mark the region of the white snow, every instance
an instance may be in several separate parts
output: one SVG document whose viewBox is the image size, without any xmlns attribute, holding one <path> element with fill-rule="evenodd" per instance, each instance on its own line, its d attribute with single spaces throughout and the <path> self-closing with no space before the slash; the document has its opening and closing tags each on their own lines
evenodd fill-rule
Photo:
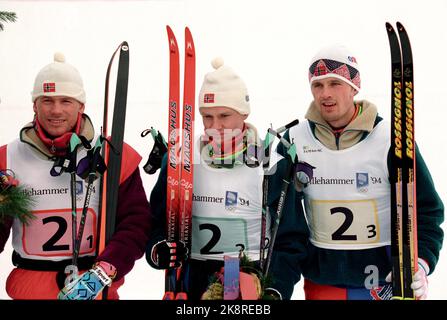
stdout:
<svg viewBox="0 0 447 320">
<path fill-rule="evenodd" d="M 252 112 L 248 120 L 264 132 L 271 123 L 276 128 L 296 118 L 302 119 L 311 99 L 306 70 L 311 58 L 320 47 L 333 43 L 343 43 L 355 53 L 361 70 L 362 90 L 357 98 L 366 98 L 377 105 L 382 116 L 389 119 L 390 89 L 390 61 L 385 22 L 401 21 L 408 30 L 412 43 L 415 66 L 416 137 L 421 151 L 430 170 L 439 193 L 447 204 L 447 187 L 444 164 L 446 154 L 447 136 L 442 130 L 447 113 L 444 74 L 447 30 L 443 22 L 447 4 L 444 0 L 426 2 L 405 0 L 359 2 L 355 0 L 328 1 L 260 0 L 174 0 L 170 1 L 0 1 L 0 10 L 17 12 L 18 22 L 4 24 L 5 30 L 0 33 L 0 146 L 17 137 L 20 127 L 33 118 L 30 96 L 35 75 L 59 51 L 64 53 L 68 62 L 76 66 L 83 76 L 87 94 L 86 110 L 98 128 L 101 124 L 105 73 L 110 56 L 123 39 L 128 41 L 130 49 L 130 78 L 127 123 L 125 139 L 140 152 L 145 162 L 152 145 L 151 137 L 140 138 L 141 130 L 154 126 L 165 134 L 167 130 L 168 66 L 168 45 L 165 26 L 169 24 L 176 34 L 179 46 L 183 47 L 183 31 L 185 26 L 189 26 L 195 39 L 197 58 L 197 94 L 205 72 L 213 70 L 209 62 L 219 55 L 244 78 L 249 90 Z M 161 299 L 163 292 L 163 272 L 152 269 L 143 258 L 137 262 L 120 291 L 121 299 Z M 444 286 L 447 281 L 446 249 L 444 248 L 436 271 L 430 278 L 429 299 L 447 299 Z M 11 248 L 10 241 L 0 256 L 0 299 L 9 299 L 3 287 L 12 266 L 10 260 Z M 155 182 L 156 176 L 144 175 L 144 183 L 148 196 Z M 303 299 L 302 287 L 301 282 L 296 286 L 293 299 Z M 196 133 L 202 128 L 198 122 Z"/>
</svg>

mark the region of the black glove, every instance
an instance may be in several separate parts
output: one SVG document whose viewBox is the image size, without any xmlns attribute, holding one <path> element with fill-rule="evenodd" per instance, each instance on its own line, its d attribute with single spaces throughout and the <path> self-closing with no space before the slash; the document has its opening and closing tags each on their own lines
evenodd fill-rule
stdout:
<svg viewBox="0 0 447 320">
<path fill-rule="evenodd" d="M 177 268 L 181 266 L 183 262 L 187 259 L 188 255 L 188 250 L 186 247 L 184 242 L 180 241 L 174 241 L 170 242 L 165 240 L 159 242 L 154 245 L 151 251 L 151 259 L 154 265 L 161 269 Z"/>
<path fill-rule="evenodd" d="M 163 137 L 159 131 L 158 131 L 157 135 L 153 134 L 154 144 L 151 152 L 150 153 L 147 161 L 143 168 L 145 172 L 152 175 L 161 167 L 162 160 L 164 155 L 167 151 L 167 145 Z M 142 132 L 141 136 L 144 137 L 148 132 L 152 132 L 153 129 L 149 130 L 149 129 Z"/>
</svg>

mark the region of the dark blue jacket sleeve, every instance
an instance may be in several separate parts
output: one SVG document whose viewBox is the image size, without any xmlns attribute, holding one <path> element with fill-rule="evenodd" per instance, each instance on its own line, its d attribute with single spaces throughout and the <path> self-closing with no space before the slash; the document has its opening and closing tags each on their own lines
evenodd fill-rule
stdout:
<svg viewBox="0 0 447 320">
<path fill-rule="evenodd" d="M 301 274 L 301 267 L 307 256 L 307 247 L 309 235 L 307 224 L 305 220 L 301 197 L 295 190 L 292 177 L 292 181 L 289 185 L 274 247 L 269 273 L 272 277 L 273 287 L 281 293 L 283 299 L 290 300 L 295 284 L 300 280 Z M 270 211 L 274 219 L 276 216 L 276 212 L 280 198 L 281 187 L 282 181 L 286 174 L 287 168 L 287 160 L 283 158 L 279 163 L 275 174 L 270 176 L 269 181 L 269 203 Z"/>
</svg>

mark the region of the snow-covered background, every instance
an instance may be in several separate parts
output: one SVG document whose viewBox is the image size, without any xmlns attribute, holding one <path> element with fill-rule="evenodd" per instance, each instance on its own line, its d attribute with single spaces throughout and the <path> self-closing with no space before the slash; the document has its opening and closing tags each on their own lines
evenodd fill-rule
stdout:
<svg viewBox="0 0 447 320">
<path fill-rule="evenodd" d="M 249 88 L 252 110 L 249 120 L 263 133 L 271 123 L 276 128 L 296 118 L 302 119 L 311 99 L 306 70 L 311 58 L 320 47 L 333 43 L 342 43 L 349 47 L 356 56 L 361 70 L 362 90 L 357 97 L 375 102 L 384 118 L 390 117 L 390 61 L 385 22 L 401 21 L 409 32 L 412 43 L 415 69 L 416 136 L 421 151 L 430 169 L 438 191 L 446 204 L 447 183 L 444 179 L 447 136 L 442 131 L 447 113 L 446 91 L 443 71 L 447 46 L 447 28 L 443 22 L 447 9 L 446 0 L 417 1 L 407 0 L 374 1 L 341 0 L 337 1 L 253 0 L 155 0 L 151 1 L 0 1 L 0 10 L 17 12 L 18 22 L 5 24 L 5 31 L 0 33 L 0 146 L 17 137 L 20 127 L 33 118 L 30 96 L 35 75 L 43 66 L 52 61 L 54 52 L 61 51 L 65 53 L 67 61 L 77 67 L 83 77 L 87 95 L 86 111 L 92 118 L 98 129 L 101 124 L 105 73 L 110 56 L 122 40 L 128 41 L 130 49 L 130 76 L 127 121 L 125 139 L 141 153 L 145 162 L 152 145 L 151 137 L 140 138 L 141 130 L 154 126 L 165 134 L 167 130 L 168 66 L 168 44 L 165 27 L 168 23 L 176 34 L 179 46 L 183 47 L 184 27 L 189 26 L 194 37 L 197 57 L 197 92 L 205 73 L 211 71 L 210 60 L 219 55 L 242 76 Z M 163 293 L 163 272 L 152 269 L 142 257 L 128 275 L 120 293 L 122 299 L 160 299 Z M 447 282 L 446 248 L 444 248 L 436 271 L 430 278 L 430 299 L 447 299 L 444 286 Z M 8 242 L 5 250 L 0 256 L 0 299 L 9 299 L 4 289 L 5 280 L 12 267 L 10 260 L 11 246 Z M 144 183 L 148 196 L 152 189 L 156 176 L 143 175 Z M 297 284 L 293 299 L 303 299 L 302 285 Z M 199 120 L 195 131 L 200 132 L 202 128 Z"/>
</svg>

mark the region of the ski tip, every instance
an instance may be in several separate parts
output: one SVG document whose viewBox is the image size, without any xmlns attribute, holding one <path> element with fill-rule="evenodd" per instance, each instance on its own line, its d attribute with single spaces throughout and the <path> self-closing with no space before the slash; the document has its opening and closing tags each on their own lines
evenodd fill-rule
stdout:
<svg viewBox="0 0 447 320">
<path fill-rule="evenodd" d="M 401 24 L 403 23 L 397 22 L 396 21 L 396 25 L 399 31 L 404 31 L 405 29 L 403 25 Z"/>
<path fill-rule="evenodd" d="M 171 54 L 172 53 L 176 53 L 177 51 L 177 47 L 178 47 L 176 39 L 173 30 L 169 27 L 171 26 L 167 25 L 166 26 L 169 42 L 169 46 Z"/>
<path fill-rule="evenodd" d="M 121 52 L 128 52 L 129 50 L 129 43 L 128 45 L 127 41 L 123 41 L 123 43 L 122 41 L 119 47 Z"/>
<path fill-rule="evenodd" d="M 192 34 L 188 26 L 186 26 L 185 29 L 185 37 L 188 38 L 192 39 Z"/>
<path fill-rule="evenodd" d="M 166 25 L 166 28 L 168 36 L 170 39 L 172 38 L 176 38 L 174 36 L 174 33 L 172 29 L 169 25 Z"/>
<path fill-rule="evenodd" d="M 394 29 L 391 23 L 387 22 L 386 23 L 386 29 L 389 31 L 393 31 Z"/>
<path fill-rule="evenodd" d="M 187 27 L 185 27 L 185 48 L 188 56 L 194 56 L 195 52 L 194 42 L 193 39 L 190 29 Z"/>
</svg>

